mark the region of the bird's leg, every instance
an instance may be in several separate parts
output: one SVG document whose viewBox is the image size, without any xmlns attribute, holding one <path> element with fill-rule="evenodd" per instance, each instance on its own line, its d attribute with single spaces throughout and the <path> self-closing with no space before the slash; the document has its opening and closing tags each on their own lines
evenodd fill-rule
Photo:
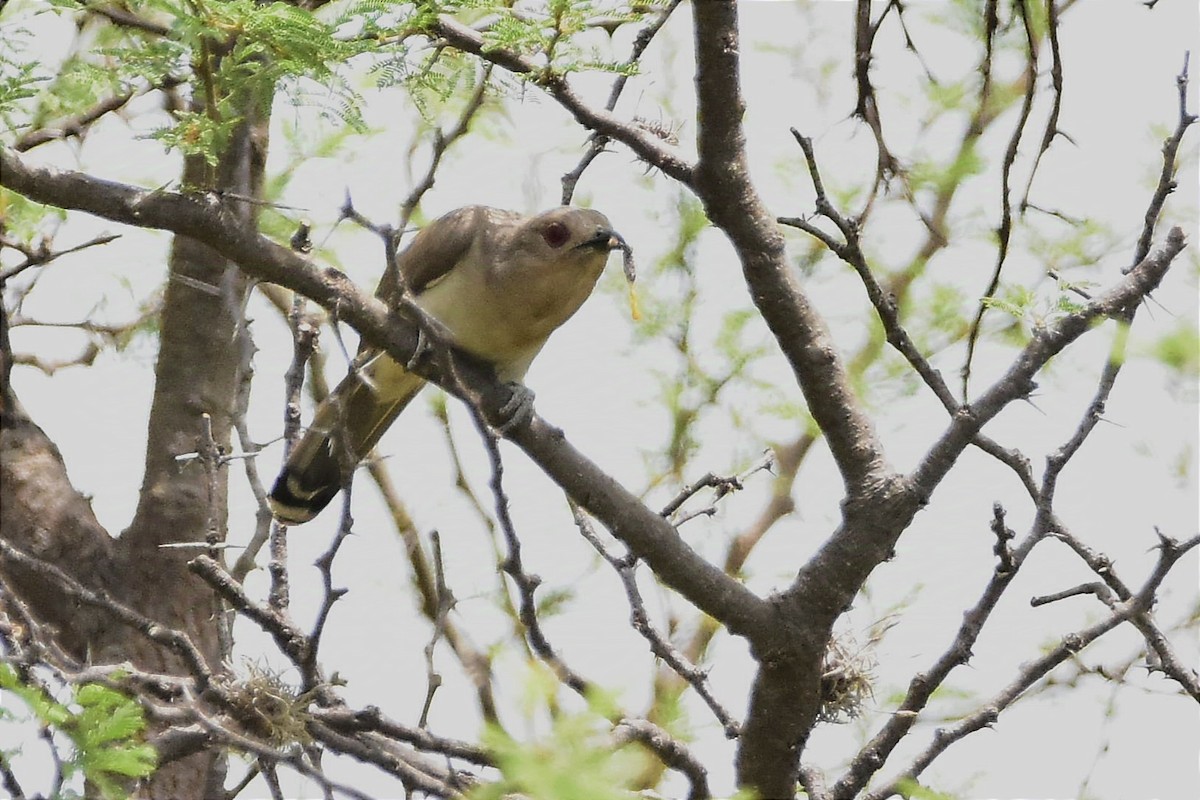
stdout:
<svg viewBox="0 0 1200 800">
<path fill-rule="evenodd" d="M 433 348 L 430 342 L 430 338 L 426 335 L 423 325 L 418 325 L 417 330 L 418 336 L 417 343 L 412 355 L 404 366 L 410 371 L 412 371 L 431 356 Z"/>
<path fill-rule="evenodd" d="M 532 417 L 534 411 L 533 402 L 536 394 L 522 383 L 515 381 L 509 381 L 504 384 L 511 392 L 509 399 L 498 409 L 499 424 L 492 426 L 495 431 L 502 436 L 506 436 Z"/>
</svg>

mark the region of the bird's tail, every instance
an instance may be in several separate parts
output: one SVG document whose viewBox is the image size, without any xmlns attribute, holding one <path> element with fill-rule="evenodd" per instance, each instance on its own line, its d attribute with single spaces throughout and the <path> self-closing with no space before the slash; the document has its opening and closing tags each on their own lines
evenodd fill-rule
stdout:
<svg viewBox="0 0 1200 800">
<path fill-rule="evenodd" d="M 424 385 L 424 380 L 408 371 L 386 355 L 379 356 L 350 373 L 318 408 L 311 426 L 290 454 L 271 491 L 269 501 L 274 517 L 286 524 L 300 524 L 313 518 L 324 508 L 344 485 L 357 465 L 370 451 L 390 424 Z"/>
</svg>

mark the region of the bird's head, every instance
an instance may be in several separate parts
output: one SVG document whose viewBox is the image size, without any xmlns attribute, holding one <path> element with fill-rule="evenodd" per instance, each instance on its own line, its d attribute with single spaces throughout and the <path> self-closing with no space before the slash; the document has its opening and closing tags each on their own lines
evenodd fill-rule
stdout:
<svg viewBox="0 0 1200 800">
<path fill-rule="evenodd" d="M 623 238 L 614 229 L 606 216 L 597 210 L 571 207 L 561 207 L 540 214 L 530 219 L 523 228 L 521 237 L 532 252 L 557 261 L 565 259 L 578 260 L 589 266 L 598 266 L 602 268 L 609 252 L 620 249 L 627 250 L 628 246 Z"/>
</svg>

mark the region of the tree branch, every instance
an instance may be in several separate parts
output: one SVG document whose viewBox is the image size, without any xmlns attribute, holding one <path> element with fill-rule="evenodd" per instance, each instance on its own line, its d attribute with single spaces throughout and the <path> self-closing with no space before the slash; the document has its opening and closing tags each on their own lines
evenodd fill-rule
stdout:
<svg viewBox="0 0 1200 800">
<path fill-rule="evenodd" d="M 563 205 L 569 204 L 573 196 L 577 183 L 588 166 L 605 150 L 609 137 L 596 131 L 589 141 L 588 149 L 576 167 L 561 178 L 562 192 L 561 198 Z M 636 65 L 644 52 L 656 35 L 660 31 L 682 0 L 670 0 L 669 5 L 662 9 L 654 20 L 638 32 L 626 64 Z M 628 75 L 620 74 L 614 81 L 604 109 L 609 112 L 613 111 L 628 81 Z"/>
<path fill-rule="evenodd" d="M 897 792 L 901 779 L 915 780 L 933 760 L 952 744 L 994 722 L 999 715 L 1033 685 L 1060 664 L 1114 628 L 1150 607 L 1157 593 L 1158 587 L 1171 569 L 1184 554 L 1200 544 L 1200 535 L 1183 542 L 1162 539 L 1158 562 L 1137 594 L 1128 600 L 1114 605 L 1112 613 L 1104 619 L 1082 630 L 1065 635 L 1053 650 L 1023 667 L 1017 677 L 977 710 L 952 726 L 935 731 L 932 741 L 896 779 L 867 793 L 866 800 L 884 800 Z"/>
<path fill-rule="evenodd" d="M 698 4 L 694 7 L 698 117 L 704 121 L 698 133 L 699 159 L 695 189 L 710 219 L 729 236 L 739 256 L 750 293 L 790 364 L 812 414 L 825 435 L 848 492 L 862 492 L 879 482 L 887 471 L 883 451 L 872 424 L 850 387 L 843 364 L 824 322 L 794 278 L 796 273 L 786 258 L 784 240 L 776 222 L 761 201 L 750 180 L 742 121 L 746 104 L 741 93 L 737 3 L 721 1 Z"/>
<path fill-rule="evenodd" d="M 982 320 L 988 308 L 986 299 L 992 297 L 998 288 L 1003 268 L 1007 259 L 1012 231 L 1011 172 L 1018 153 L 1018 148 L 1031 112 L 1037 86 L 1037 43 L 1025 4 L 1028 0 L 1018 0 L 1013 5 L 1021 19 L 1026 36 L 1026 64 L 1021 81 L 1024 85 L 1023 99 L 1016 126 L 1007 145 L 1001 168 L 1001 218 L 997 231 L 997 251 L 992 273 L 987 286 L 981 297 L 978 309 L 969 329 L 965 359 L 961 371 L 961 395 L 964 403 L 969 401 L 969 380 L 975 351 L 982 328 Z"/>
<path fill-rule="evenodd" d="M 958 455 L 983 426 L 1013 400 L 1027 396 L 1034 388 L 1033 376 L 1052 358 L 1087 331 L 1097 320 L 1116 316 L 1136 307 L 1161 281 L 1174 260 L 1187 244 L 1182 230 L 1177 227 L 1172 229 L 1162 250 L 1144 259 L 1123 279 L 1080 309 L 1035 332 L 1031 342 L 1023 349 L 1007 372 L 972 404 L 962 408 L 910 477 L 916 489 L 927 496 L 956 461 Z"/>
<path fill-rule="evenodd" d="M 362 291 L 337 270 L 316 268 L 304 257 L 265 238 L 226 209 L 221 199 L 210 194 L 191 195 L 149 190 L 94 178 L 82 173 L 28 165 L 9 148 L 0 148 L 0 184 L 35 200 L 140 227 L 165 229 L 202 241 L 257 279 L 281 284 L 338 313 L 340 319 L 354 326 L 368 341 L 382 347 L 402 363 L 409 363 L 418 343 L 415 326 L 389 313 L 383 303 Z M 736 580 L 705 560 L 683 541 L 671 525 L 647 507 L 568 443 L 560 430 L 535 414 L 527 425 L 515 427 L 510 437 L 581 505 L 620 538 L 666 582 L 702 610 L 726 624 L 735 633 L 743 635 L 766 634 L 772 627 L 768 605 Z M 484 399 L 484 409 L 494 413 L 509 399 L 510 390 L 496 381 L 489 371 L 461 353 L 455 368 Z M 447 376 L 434 374 L 437 365 L 430 363 L 428 377 L 446 387 Z"/>
<path fill-rule="evenodd" d="M 672 148 L 665 147 L 661 140 L 634 124 L 624 122 L 609 112 L 592 108 L 582 101 L 563 76 L 545 68 L 529 57 L 501 48 L 487 47 L 483 35 L 446 15 L 440 15 L 434 27 L 435 32 L 453 46 L 500 66 L 516 74 L 526 76 L 542 87 L 564 107 L 582 126 L 626 145 L 639 157 L 671 177 L 686 185 L 691 185 L 694 178 L 694 167 L 682 160 Z"/>
<path fill-rule="evenodd" d="M 115 541 L 97 520 L 87 499 L 71 485 L 61 454 L 42 429 L 29 419 L 10 393 L 5 390 L 3 413 L 0 417 L 0 541 L 93 585 L 103 584 L 111 575 Z M 5 562 L 0 569 L 0 577 L 27 602 L 36 618 L 59 631 L 58 644 L 75 659 L 84 658 L 95 633 L 105 628 L 107 621 L 97 613 L 82 608 L 56 583 L 47 581 L 21 563 Z M 0 334 L 7 332 L 4 310 L 0 308 Z"/>
</svg>

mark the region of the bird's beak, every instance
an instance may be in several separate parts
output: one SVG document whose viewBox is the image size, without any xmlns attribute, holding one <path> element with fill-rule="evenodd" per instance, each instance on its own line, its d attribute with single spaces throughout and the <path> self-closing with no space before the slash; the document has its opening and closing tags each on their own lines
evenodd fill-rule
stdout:
<svg viewBox="0 0 1200 800">
<path fill-rule="evenodd" d="M 577 246 L 577 249 L 582 248 L 590 248 L 599 250 L 610 251 L 619 249 L 623 250 L 627 250 L 628 246 L 624 239 L 617 233 L 613 231 L 604 229 L 599 229 L 594 236 Z"/>
</svg>

